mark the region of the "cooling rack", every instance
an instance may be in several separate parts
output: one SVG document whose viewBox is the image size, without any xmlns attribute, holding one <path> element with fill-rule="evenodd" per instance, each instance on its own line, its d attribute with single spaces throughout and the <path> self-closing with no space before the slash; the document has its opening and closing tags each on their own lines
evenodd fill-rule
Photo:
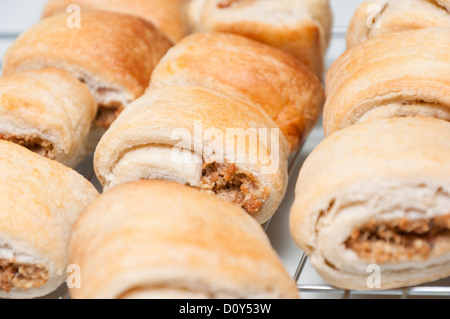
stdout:
<svg viewBox="0 0 450 319">
<path fill-rule="evenodd" d="M 450 299 L 450 278 L 423 285 L 394 290 L 374 291 L 353 291 L 337 289 L 329 285 L 318 275 L 310 264 L 307 256 L 294 244 L 289 232 L 289 218 L 290 208 L 294 200 L 294 191 L 300 169 L 304 161 L 312 150 L 323 140 L 323 129 L 320 120 L 299 152 L 292 156 L 289 161 L 289 185 L 286 196 L 278 211 L 271 220 L 264 225 L 264 229 L 286 268 L 296 283 L 301 297 L 307 299 L 321 299 L 386 298 L 406 299 L 419 298 L 439 298 Z M 326 60 L 327 67 L 341 54 L 345 51 L 345 28 L 334 28 L 332 40 Z M 91 154 L 75 169 L 86 178 L 100 191 L 101 186 L 95 175 L 92 164 L 93 160 L 93 154 Z M 0 49 L 9 45 L 19 34 L 14 32 L 0 33 Z M 62 285 L 57 291 L 43 298 L 48 299 L 53 298 L 66 299 L 70 298 L 66 286 Z M 0 70 L 1 68 L 1 57 L 0 59 Z"/>
</svg>

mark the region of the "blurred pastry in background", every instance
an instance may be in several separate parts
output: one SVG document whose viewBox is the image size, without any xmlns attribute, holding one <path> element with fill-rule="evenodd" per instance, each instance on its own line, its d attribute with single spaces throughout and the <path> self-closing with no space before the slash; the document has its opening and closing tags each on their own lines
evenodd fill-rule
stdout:
<svg viewBox="0 0 450 319">
<path fill-rule="evenodd" d="M 185 7 L 188 0 L 98 0 L 48 0 L 43 10 L 42 17 L 45 18 L 58 13 L 65 12 L 74 5 L 78 5 L 81 10 L 103 10 L 136 15 L 152 23 L 158 28 L 174 43 L 180 40 L 188 34 L 188 28 L 185 19 Z"/>
<path fill-rule="evenodd" d="M 440 27 L 450 27 L 450 0 L 371 0 L 363 3 L 356 11 L 350 23 L 347 35 L 347 46 L 350 48 L 362 42 L 374 37 L 385 34 L 391 33 L 425 28 Z"/>
<path fill-rule="evenodd" d="M 227 33 L 207 32 L 190 35 L 168 51 L 153 72 L 149 89 L 163 87 L 169 85 L 184 85 L 188 84 L 204 87 L 233 98 L 237 98 L 258 106 L 264 111 L 279 125 L 280 129 L 288 141 L 290 152 L 294 153 L 300 148 L 319 118 L 325 101 L 325 92 L 319 79 L 307 68 L 300 62 L 290 55 L 278 49 L 249 39 L 241 36 Z"/>
<path fill-rule="evenodd" d="M 321 78 L 324 70 L 324 56 L 330 40 L 332 23 L 332 13 L 328 0 L 278 0 L 274 1 L 260 0 L 247 1 L 237 0 L 191 0 L 188 5 L 187 14 L 191 32 L 215 31 L 235 33 L 265 43 L 283 50 L 291 54 L 302 62 Z"/>
</svg>

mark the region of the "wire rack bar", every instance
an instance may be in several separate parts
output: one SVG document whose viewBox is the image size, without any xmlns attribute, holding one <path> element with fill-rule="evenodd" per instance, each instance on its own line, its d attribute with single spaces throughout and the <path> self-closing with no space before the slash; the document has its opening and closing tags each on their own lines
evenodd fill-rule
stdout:
<svg viewBox="0 0 450 319">
<path fill-rule="evenodd" d="M 13 40 L 19 36 L 20 34 L 20 32 L 14 32 L 0 31 L 0 39 L 3 40 Z"/>
<path fill-rule="evenodd" d="M 337 38 L 345 38 L 347 33 L 347 28 L 345 27 L 333 27 L 332 32 L 332 37 Z"/>
</svg>

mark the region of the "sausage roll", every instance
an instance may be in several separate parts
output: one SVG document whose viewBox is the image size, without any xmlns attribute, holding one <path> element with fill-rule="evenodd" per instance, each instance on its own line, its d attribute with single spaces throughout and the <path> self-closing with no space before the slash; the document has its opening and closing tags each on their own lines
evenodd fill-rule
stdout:
<svg viewBox="0 0 450 319">
<path fill-rule="evenodd" d="M 189 3 L 187 11 L 188 20 L 192 32 L 211 31 L 218 31 L 235 33 L 277 47 L 290 53 L 311 69 L 317 76 L 322 77 L 324 55 L 329 44 L 332 22 L 332 15 L 328 0 L 279 0 L 275 1 L 259 0 L 248 1 L 238 0 L 193 0 Z"/>
<path fill-rule="evenodd" d="M 119 186 L 106 192 L 87 208 L 75 224 L 70 245 L 70 263 L 80 265 L 80 288 L 70 289 L 71 297 L 75 299 L 135 299 L 139 298 L 156 299 L 171 299 L 274 298 L 295 299 L 299 297 L 296 287 L 284 268 L 261 227 L 240 208 L 188 187 L 165 181 L 138 181 Z"/>
<path fill-rule="evenodd" d="M 378 119 L 352 126 L 337 132 L 326 139 L 309 156 L 301 170 L 296 190 L 296 197 L 291 213 L 291 233 L 297 243 L 311 259 L 311 263 L 328 282 L 339 288 L 360 290 L 396 288 L 423 283 L 450 276 L 450 138 L 450 122 L 429 117 Z"/>
<path fill-rule="evenodd" d="M 142 97 L 131 104 L 100 140 L 94 155 L 94 168 L 99 180 L 105 188 L 140 179 L 165 179 L 198 188 L 242 207 L 262 223 L 266 222 L 273 214 L 281 202 L 287 188 L 287 162 L 288 152 L 287 143 L 274 121 L 257 107 L 239 100 L 234 100 L 203 88 L 192 86 L 168 86 L 163 88 L 151 90 Z"/>
<path fill-rule="evenodd" d="M 64 14 L 59 14 L 43 20 L 25 32 L 13 43 L 4 56 L 3 65 L 3 71 L 6 75 L 20 71 L 39 69 L 45 67 L 55 67 L 67 70 L 83 82 L 87 84 L 96 100 L 99 108 L 95 124 L 107 128 L 127 105 L 143 94 L 150 80 L 152 71 L 160 59 L 171 46 L 171 42 L 150 23 L 140 18 L 129 15 L 103 11 L 90 11 L 83 13 L 79 28 L 68 23 L 68 16 Z"/>
<path fill-rule="evenodd" d="M 0 201 L 1 205 L 0 214 L 0 298 L 32 298 L 46 295 L 58 288 L 65 280 L 68 263 L 68 248 L 71 231 L 73 224 L 80 214 L 98 195 L 97 191 L 88 181 L 71 169 L 66 167 L 59 163 L 40 156 L 14 143 L 0 140 Z"/>
<path fill-rule="evenodd" d="M 45 6 L 42 14 L 43 18 L 66 11 L 73 4 L 77 5 L 83 10 L 106 10 L 116 12 L 136 15 L 147 20 L 152 23 L 164 33 L 173 42 L 177 42 L 187 35 L 187 26 L 185 19 L 184 7 L 187 0 L 135 0 L 131 1 L 121 0 L 48 0 Z"/>
<path fill-rule="evenodd" d="M 360 43 L 369 39 L 383 34 L 411 30 L 436 27 L 450 27 L 450 0 L 371 0 L 363 3 L 356 11 L 350 23 L 347 35 L 347 46 L 350 48 Z"/>
<path fill-rule="evenodd" d="M 79 81 L 69 73 L 59 69 L 45 68 L 40 70 L 17 73 L 0 78 L 0 139 L 10 141 L 23 146 L 38 154 L 58 161 L 72 167 L 79 163 L 85 153 L 86 144 L 91 125 L 97 110 L 97 105 L 87 86 Z"/>
<path fill-rule="evenodd" d="M 243 99 L 260 107 L 277 123 L 288 141 L 291 153 L 296 151 L 301 145 L 320 116 L 325 99 L 325 95 L 322 85 L 316 76 L 293 57 L 277 49 L 237 35 L 211 32 L 194 34 L 181 41 L 165 55 L 153 72 L 150 88 L 162 87 L 168 85 L 191 84 L 201 86 L 237 98 Z"/>
<path fill-rule="evenodd" d="M 326 135 L 353 124 L 375 118 L 382 118 L 400 116 L 432 116 L 450 121 L 450 28 L 430 28 L 425 29 L 388 34 L 371 39 L 349 50 L 334 62 L 327 76 L 327 99 L 324 110 L 324 126 Z"/>
</svg>

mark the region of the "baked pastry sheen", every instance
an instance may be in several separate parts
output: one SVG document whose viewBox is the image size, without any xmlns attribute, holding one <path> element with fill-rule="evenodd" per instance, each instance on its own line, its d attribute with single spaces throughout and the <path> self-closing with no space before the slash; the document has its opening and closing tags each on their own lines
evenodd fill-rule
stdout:
<svg viewBox="0 0 450 319">
<path fill-rule="evenodd" d="M 32 298 L 46 295 L 58 288 L 65 281 L 69 255 L 68 250 L 69 240 L 73 224 L 83 210 L 97 197 L 98 193 L 92 185 L 79 174 L 57 162 L 42 157 L 16 144 L 0 140 L 0 201 L 1 205 L 0 214 L 0 298 Z"/>
<path fill-rule="evenodd" d="M 190 84 L 208 88 L 214 91 L 258 105 L 277 123 L 288 141 L 291 153 L 297 150 L 301 145 L 318 119 L 325 101 L 325 95 L 322 85 L 315 75 L 290 55 L 277 49 L 237 35 L 222 33 L 209 32 L 194 34 L 184 39 L 172 48 L 163 58 L 153 72 L 150 89 L 171 85 Z"/>
<path fill-rule="evenodd" d="M 5 54 L 3 62 L 3 71 L 5 75 L 27 70 L 33 70 L 45 67 L 55 67 L 67 70 L 79 79 L 87 84 L 96 100 L 99 107 L 96 124 L 107 128 L 127 105 L 143 94 L 149 82 L 153 69 L 172 44 L 163 34 L 150 23 L 136 16 L 104 11 L 88 11 L 82 13 L 80 27 L 68 25 L 68 15 L 63 13 L 44 19 L 23 33 L 10 47 Z"/>
<path fill-rule="evenodd" d="M 326 139 L 313 151 L 302 167 L 297 185 L 295 202 L 291 212 L 291 233 L 295 241 L 310 257 L 311 262 L 326 281 L 339 288 L 360 290 L 396 288 L 419 284 L 450 276 L 450 162 L 450 123 L 439 119 L 424 117 L 379 119 L 357 124 L 337 132 Z"/>
<path fill-rule="evenodd" d="M 349 50 L 334 62 L 327 76 L 327 99 L 324 109 L 324 128 L 327 135 L 353 124 L 376 118 L 382 118 L 402 116 L 431 116 L 450 121 L 450 28 L 430 28 L 425 29 L 388 34 L 371 39 Z"/>
<path fill-rule="evenodd" d="M 187 13 L 190 26 L 192 32 L 215 31 L 235 33 L 281 49 L 290 53 L 311 69 L 317 76 L 322 77 L 324 55 L 329 43 L 332 23 L 332 15 L 328 0 L 278 0 L 274 1 L 260 0 L 193 0 L 189 3 Z"/>
<path fill-rule="evenodd" d="M 287 188 L 287 164 L 288 150 L 286 141 L 276 124 L 271 118 L 257 107 L 239 100 L 234 100 L 204 88 L 192 86 L 169 86 L 151 90 L 128 107 L 100 140 L 94 155 L 94 169 L 102 185 L 107 188 L 131 181 L 143 179 L 160 179 L 169 180 L 201 189 L 243 207 L 262 224 L 271 217 L 281 202 Z"/>
<path fill-rule="evenodd" d="M 146 299 L 249 298 L 298 298 L 297 288 L 287 273 L 260 226 L 240 208 L 188 187 L 164 181 L 140 181 L 122 185 L 106 192 L 85 211 L 76 223 L 71 241 L 70 263 L 79 265 L 81 272 L 81 287 L 70 290 L 73 299 L 97 298 Z"/>
<path fill-rule="evenodd" d="M 63 70 L 52 68 L 44 68 L 39 70 L 16 73 L 0 78 L 0 139 L 11 141 L 23 146 L 39 154 L 73 167 L 83 158 L 91 125 L 97 111 L 97 105 L 87 86 L 79 81 L 69 73 Z"/>
<path fill-rule="evenodd" d="M 66 11 L 69 6 L 75 4 L 79 6 L 82 10 L 106 10 L 116 12 L 136 15 L 147 20 L 152 23 L 164 33 L 173 42 L 177 42 L 187 35 L 187 25 L 185 21 L 185 5 L 188 0 L 135 0 L 131 1 L 123 0 L 48 0 L 45 6 L 42 14 L 43 18 Z"/>
<path fill-rule="evenodd" d="M 347 46 L 350 48 L 362 42 L 374 37 L 385 34 L 391 33 L 425 28 L 440 27 L 450 27 L 450 0 L 371 0 L 363 3 L 356 11 L 350 23 L 347 35 Z"/>
</svg>

